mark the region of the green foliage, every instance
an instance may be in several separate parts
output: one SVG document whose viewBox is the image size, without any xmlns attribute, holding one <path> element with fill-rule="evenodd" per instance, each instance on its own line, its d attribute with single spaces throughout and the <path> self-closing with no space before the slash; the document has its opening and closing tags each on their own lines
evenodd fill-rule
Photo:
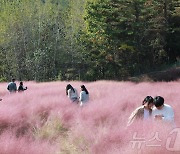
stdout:
<svg viewBox="0 0 180 154">
<path fill-rule="evenodd" d="M 22 80 L 35 80 L 39 81 L 58 80 L 87 80 L 110 79 L 121 80 L 133 75 L 143 73 L 158 67 L 167 63 L 174 63 L 180 55 L 179 50 L 180 46 L 179 27 L 180 27 L 179 20 L 180 15 L 179 11 L 178 0 L 87 0 L 78 0 L 74 1 L 70 0 L 3 0 L 0 3 L 0 54 L 1 58 L 0 63 L 0 76 L 1 80 L 8 80 L 12 77 Z"/>
<path fill-rule="evenodd" d="M 167 34 L 167 38 L 166 38 L 168 43 L 166 49 L 169 56 L 169 60 L 171 63 L 175 61 L 178 61 L 178 59 L 180 56 L 180 51 L 179 53 L 180 45 L 180 5 L 177 5 L 176 10 L 175 9 L 173 15 L 169 18 L 168 23 L 169 21 L 169 28 Z"/>
<path fill-rule="evenodd" d="M 84 54 L 86 55 L 85 60 L 90 64 L 87 73 L 87 77 L 90 78 L 94 77 L 94 80 L 99 79 L 123 79 L 129 76 L 148 71 L 148 69 L 152 69 L 157 67 L 157 65 L 165 64 L 169 56 L 169 55 L 166 49 L 167 45 L 167 32 L 169 28 L 169 23 L 165 22 L 173 15 L 174 11 L 174 1 L 165 1 L 167 2 L 157 0 L 153 1 L 143 0 L 115 0 L 100 0 L 96 2 L 91 2 L 87 3 L 85 20 L 87 27 L 82 36 L 83 41 L 85 49 Z M 179 38 L 177 41 L 179 42 Z"/>
<path fill-rule="evenodd" d="M 68 3 L 63 0 L 59 1 L 49 0 L 43 1 L 37 0 L 33 1 L 22 0 L 20 1 L 12 1 L 6 3 L 2 3 L 2 10 L 0 18 L 2 19 L 1 28 L 3 30 L 0 34 L 1 38 L 2 36 L 1 43 L 2 46 L 5 51 L 6 57 L 5 61 L 8 69 L 10 72 L 6 76 L 11 79 L 11 76 L 15 76 L 19 79 L 28 80 L 36 80 L 41 81 L 52 80 L 56 78 L 58 74 L 62 67 L 63 63 L 67 60 L 69 55 L 66 50 L 67 46 L 65 37 L 66 33 L 65 28 L 65 21 L 66 15 L 64 9 L 68 7 Z"/>
</svg>

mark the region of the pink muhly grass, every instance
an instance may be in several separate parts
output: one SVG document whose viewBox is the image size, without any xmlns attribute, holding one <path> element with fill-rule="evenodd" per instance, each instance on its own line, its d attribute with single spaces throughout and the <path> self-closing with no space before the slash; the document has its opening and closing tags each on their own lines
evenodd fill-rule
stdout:
<svg viewBox="0 0 180 154">
<path fill-rule="evenodd" d="M 180 81 L 172 82 L 144 82 L 140 83 L 108 81 L 88 82 L 56 82 L 37 83 L 33 82 L 24 82 L 24 85 L 28 87 L 28 89 L 22 93 L 11 94 L 10 95 L 6 89 L 7 83 L 1 83 L 0 85 L 1 91 L 0 92 L 2 100 L 0 104 L 0 153 L 6 153 L 10 154 L 13 150 L 16 153 L 38 153 L 51 153 L 54 151 L 61 153 L 65 151 L 70 153 L 75 152 L 79 153 L 108 154 L 117 154 L 121 153 L 125 154 L 144 153 L 162 153 L 167 154 L 172 152 L 166 149 L 165 144 L 171 130 L 166 126 L 160 125 L 162 124 L 155 125 L 149 122 L 143 125 L 140 121 L 129 127 L 127 127 L 127 120 L 133 110 L 141 105 L 144 98 L 148 95 L 154 96 L 159 95 L 163 96 L 167 104 L 171 105 L 174 109 L 176 126 L 180 126 L 180 118 L 179 105 L 180 97 L 179 93 L 180 89 Z M 80 85 L 84 84 L 88 89 L 90 96 L 90 100 L 85 106 L 81 107 L 77 104 L 71 102 L 67 97 L 65 91 L 66 85 L 69 83 L 80 92 Z M 147 141 L 153 137 L 153 133 L 157 132 L 161 141 L 162 147 L 150 147 L 143 145 L 140 149 L 132 147 L 133 136 L 136 131 L 137 133 L 137 137 L 144 137 Z M 55 122 L 58 127 L 51 127 Z M 58 119 L 60 124 L 56 123 L 55 119 Z M 42 138 L 43 133 L 45 133 L 46 138 Z M 63 148 L 66 143 L 66 149 Z"/>
<path fill-rule="evenodd" d="M 6 132 L 0 135 L 0 153 L 3 154 L 51 154 L 55 153 L 55 146 L 54 146 L 47 142 L 45 142 L 33 140 L 23 137 L 18 138 L 11 133 L 13 132 Z"/>
</svg>

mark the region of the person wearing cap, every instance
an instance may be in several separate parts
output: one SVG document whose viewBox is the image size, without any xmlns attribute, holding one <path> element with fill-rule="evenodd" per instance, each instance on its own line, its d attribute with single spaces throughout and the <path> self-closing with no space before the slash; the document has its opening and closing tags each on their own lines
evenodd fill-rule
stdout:
<svg viewBox="0 0 180 154">
<path fill-rule="evenodd" d="M 8 84 L 7 88 L 10 93 L 15 93 L 17 90 L 17 88 L 14 77 L 11 82 Z"/>
<path fill-rule="evenodd" d="M 128 120 L 128 122 L 127 126 L 128 126 L 132 125 L 135 121 L 140 120 L 145 120 L 150 119 L 152 113 L 153 103 L 153 98 L 150 96 L 146 96 L 143 101 L 142 104 L 143 105 L 139 107 L 134 110 L 131 114 Z"/>
<path fill-rule="evenodd" d="M 156 121 L 162 121 L 170 123 L 174 125 L 174 113 L 173 109 L 170 105 L 166 104 L 164 104 L 164 98 L 160 96 L 156 96 L 153 101 L 154 102 L 154 106 L 155 106 L 152 111 L 152 116 L 155 122 Z"/>
</svg>

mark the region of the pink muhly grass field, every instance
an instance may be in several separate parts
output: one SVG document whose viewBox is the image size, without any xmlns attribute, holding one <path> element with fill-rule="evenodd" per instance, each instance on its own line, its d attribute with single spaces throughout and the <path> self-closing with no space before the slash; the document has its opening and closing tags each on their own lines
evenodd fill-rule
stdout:
<svg viewBox="0 0 180 154">
<path fill-rule="evenodd" d="M 142 104 L 142 100 L 148 95 L 155 96 L 159 95 L 164 97 L 166 103 L 172 106 L 174 110 L 176 127 L 180 127 L 180 111 L 179 107 L 180 99 L 180 81 L 172 82 L 144 82 L 140 83 L 108 81 L 88 82 L 71 82 L 48 82 L 44 83 L 28 82 L 24 82 L 24 85 L 28 87 L 28 89 L 22 93 L 10 94 L 9 93 L 6 88 L 8 83 L 0 83 L 0 98 L 4 99 L 0 103 L 0 153 L 5 154 L 44 154 L 69 153 L 73 154 L 80 153 L 105 154 L 133 154 L 137 153 L 148 154 L 165 153 L 163 154 L 175 153 L 180 154 L 180 131 L 175 139 L 173 135 L 173 141 L 177 139 L 179 142 L 176 143 L 174 151 L 170 150 L 174 145 L 173 144 L 169 145 L 172 129 L 167 126 L 160 124 L 155 125 L 150 122 L 143 124 L 139 122 L 130 127 L 126 127 L 128 118 L 133 110 Z M 80 92 L 80 85 L 84 84 L 90 93 L 90 100 L 87 105 L 81 107 L 77 104 L 70 102 L 65 93 L 65 86 L 69 83 Z M 133 147 L 137 138 L 145 139 L 144 140 L 138 149 L 138 143 Z M 156 134 L 158 138 L 153 140 Z M 152 146 L 146 144 L 155 144 Z"/>
</svg>

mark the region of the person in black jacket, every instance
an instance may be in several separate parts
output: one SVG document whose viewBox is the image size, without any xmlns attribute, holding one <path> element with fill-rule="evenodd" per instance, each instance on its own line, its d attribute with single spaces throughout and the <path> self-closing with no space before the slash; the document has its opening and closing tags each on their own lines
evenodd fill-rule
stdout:
<svg viewBox="0 0 180 154">
<path fill-rule="evenodd" d="M 23 82 L 21 80 L 19 87 L 18 88 L 18 92 L 23 92 L 21 91 L 28 90 L 26 89 L 28 88 L 23 86 Z"/>
</svg>

